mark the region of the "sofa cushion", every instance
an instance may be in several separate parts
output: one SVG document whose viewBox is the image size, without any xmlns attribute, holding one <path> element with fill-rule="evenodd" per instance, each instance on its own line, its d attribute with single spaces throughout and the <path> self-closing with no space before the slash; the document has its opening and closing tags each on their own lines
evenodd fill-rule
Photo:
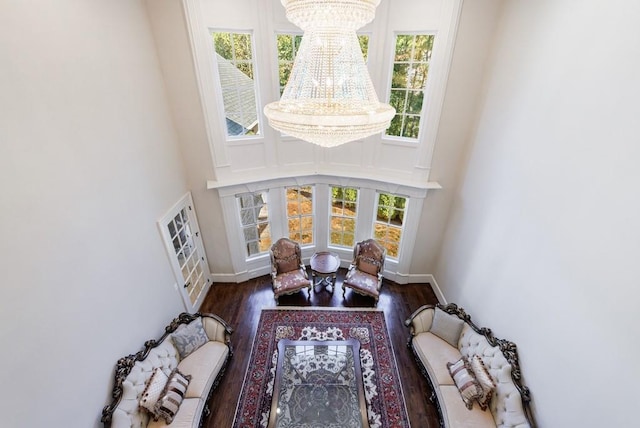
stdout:
<svg viewBox="0 0 640 428">
<path fill-rule="evenodd" d="M 169 424 L 171 424 L 181 405 L 191 377 L 190 375 L 185 375 L 178 370 L 180 369 L 175 369 L 171 374 L 154 408 L 154 414 L 160 418 L 164 419 Z"/>
<path fill-rule="evenodd" d="M 464 324 L 463 320 L 454 315 L 449 314 L 438 308 L 436 308 L 430 331 L 447 342 L 452 346 L 457 348 L 461 332 Z"/>
<path fill-rule="evenodd" d="M 413 338 L 413 345 L 417 354 L 427 370 L 432 380 L 439 385 L 455 385 L 451 377 L 446 366 L 447 362 L 456 361 L 462 356 L 459 351 L 437 336 L 429 332 L 419 334 Z"/>
<path fill-rule="evenodd" d="M 485 412 L 476 407 L 471 410 L 468 410 L 460 397 L 457 387 L 452 385 L 440 385 L 438 398 L 442 401 L 441 406 L 445 422 L 445 426 L 460 428 L 495 428 L 496 424 L 490 412 Z"/>
<path fill-rule="evenodd" d="M 206 395 L 222 367 L 229 352 L 229 348 L 222 343 L 214 341 L 208 342 L 179 363 L 178 367 L 180 371 L 191 376 L 191 380 L 185 395 L 186 398 L 195 398 L 199 397 L 206 398 Z"/>
<path fill-rule="evenodd" d="M 476 379 L 474 374 L 468 361 L 465 357 L 462 357 L 454 363 L 447 363 L 447 367 L 460 393 L 460 395 L 465 404 L 468 409 L 472 409 L 474 401 L 482 397 L 483 391 L 481 386 Z"/>
<path fill-rule="evenodd" d="M 494 381 L 485 366 L 482 360 L 478 355 L 474 355 L 469 361 L 474 374 L 476 378 L 481 386 L 483 391 L 482 396 L 477 399 L 478 404 L 483 411 L 487 409 L 493 394 L 496 385 Z"/>
<path fill-rule="evenodd" d="M 177 350 L 181 360 L 185 358 L 190 354 L 209 341 L 209 339 L 204 329 L 201 318 L 197 318 L 188 324 L 180 326 L 172 335 L 172 340 Z"/>
<path fill-rule="evenodd" d="M 157 421 L 150 421 L 147 428 L 199 428 L 200 416 L 204 407 L 204 400 L 196 398 L 185 398 L 182 403 L 178 412 L 170 425 L 164 420 L 160 419 Z"/>
</svg>

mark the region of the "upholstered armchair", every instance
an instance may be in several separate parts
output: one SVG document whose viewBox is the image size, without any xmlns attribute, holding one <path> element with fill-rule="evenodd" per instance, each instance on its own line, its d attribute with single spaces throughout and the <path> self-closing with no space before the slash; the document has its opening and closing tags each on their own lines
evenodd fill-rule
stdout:
<svg viewBox="0 0 640 428">
<path fill-rule="evenodd" d="M 280 296 L 287 294 L 293 294 L 305 288 L 308 289 L 308 297 L 310 300 L 312 283 L 309 278 L 305 267 L 301 258 L 301 250 L 298 243 L 287 238 L 281 238 L 273 244 L 270 251 L 271 263 L 271 272 L 274 295 L 277 304 Z"/>
<path fill-rule="evenodd" d="M 378 301 L 382 284 L 384 265 L 386 254 L 386 249 L 373 239 L 369 239 L 361 242 L 358 242 L 354 248 L 354 253 L 353 260 L 349 267 L 343 283 L 343 298 L 345 297 L 346 287 L 350 288 L 356 293 L 374 298 L 376 306 Z"/>
</svg>

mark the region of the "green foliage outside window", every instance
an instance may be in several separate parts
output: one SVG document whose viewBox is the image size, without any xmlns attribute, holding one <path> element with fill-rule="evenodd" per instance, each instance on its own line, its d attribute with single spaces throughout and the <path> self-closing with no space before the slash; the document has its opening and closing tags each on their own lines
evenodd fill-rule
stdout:
<svg viewBox="0 0 640 428">
<path fill-rule="evenodd" d="M 331 245 L 347 247 L 352 247 L 355 243 L 356 217 L 358 194 L 358 190 L 354 188 L 349 188 L 334 186 L 331 190 L 330 236 L 329 241 Z"/>
<path fill-rule="evenodd" d="M 374 238 L 387 249 L 388 256 L 392 258 L 397 258 L 399 254 L 400 245 L 402 234 L 407 198 L 401 196 L 385 193 L 378 193 L 377 215 L 374 224 Z"/>
<path fill-rule="evenodd" d="M 236 67 L 253 80 L 252 53 L 251 38 L 250 34 L 244 33 L 234 33 L 218 32 L 213 34 L 215 50 L 221 56 L 225 59 L 234 63 Z"/>
<path fill-rule="evenodd" d="M 390 105 L 396 109 L 396 115 L 392 120 L 390 127 L 386 130 L 386 135 L 415 139 L 419 136 L 421 114 L 424 100 L 424 90 L 426 85 L 429 69 L 429 63 L 432 54 L 434 39 L 434 35 L 397 35 L 389 101 Z"/>
</svg>

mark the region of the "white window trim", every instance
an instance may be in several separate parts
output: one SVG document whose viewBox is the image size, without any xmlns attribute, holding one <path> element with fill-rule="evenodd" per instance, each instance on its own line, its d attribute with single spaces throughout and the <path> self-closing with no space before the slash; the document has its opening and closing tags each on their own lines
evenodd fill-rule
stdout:
<svg viewBox="0 0 640 428">
<path fill-rule="evenodd" d="M 283 178 L 216 187 L 221 203 L 235 278 L 238 282 L 268 274 L 270 270 L 269 257 L 268 253 L 249 258 L 246 257 L 239 213 L 236 203 L 236 195 L 249 192 L 268 191 L 271 234 L 272 240 L 288 235 L 285 188 L 289 187 L 311 185 L 315 186 L 314 200 L 315 214 L 315 244 L 302 247 L 303 262 L 308 263 L 313 252 L 330 250 L 338 253 L 341 259 L 341 266 L 346 267 L 352 260 L 353 248 L 337 247 L 328 247 L 330 218 L 329 202 L 331 186 L 353 187 L 359 189 L 355 243 L 373 237 L 373 223 L 377 206 L 376 197 L 378 192 L 404 196 L 411 199 L 405 212 L 404 230 L 400 245 L 399 252 L 402 256 L 399 260 L 389 258 L 385 264 L 385 277 L 399 283 L 407 283 L 409 279 L 409 271 L 421 213 L 428 189 L 366 179 L 348 178 L 325 175 L 304 176 Z"/>
<path fill-rule="evenodd" d="M 259 84 L 260 80 L 259 61 L 256 45 L 254 30 L 250 29 L 241 29 L 217 28 L 208 28 L 211 55 L 212 55 L 213 68 L 211 72 L 215 89 L 215 94 L 222 94 L 222 88 L 215 48 L 212 39 L 214 33 L 234 33 L 249 34 L 251 37 L 252 62 L 254 77 L 254 93 L 256 104 L 256 111 L 259 133 L 256 135 L 249 135 L 233 136 L 228 134 L 226 123 L 226 112 L 222 95 L 218 96 L 210 95 L 217 106 L 218 120 L 223 129 L 219 132 L 224 138 L 226 142 L 234 145 L 253 144 L 260 143 L 264 138 L 264 127 L 267 125 L 263 119 L 262 109 L 263 105 L 260 95 Z"/>
</svg>

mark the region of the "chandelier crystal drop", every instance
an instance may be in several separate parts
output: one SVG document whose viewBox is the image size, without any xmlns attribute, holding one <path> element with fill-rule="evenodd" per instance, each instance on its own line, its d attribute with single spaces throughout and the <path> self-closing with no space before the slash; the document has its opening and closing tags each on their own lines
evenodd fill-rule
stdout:
<svg viewBox="0 0 640 428">
<path fill-rule="evenodd" d="M 264 112 L 273 128 L 287 134 L 324 147 L 332 147 L 385 131 L 395 114 L 395 109 L 379 101 L 366 67 L 356 32 L 360 28 L 373 20 L 380 0 L 280 0 L 286 11 L 287 19 L 305 31 L 287 83 L 280 100 L 266 105 Z"/>
</svg>

